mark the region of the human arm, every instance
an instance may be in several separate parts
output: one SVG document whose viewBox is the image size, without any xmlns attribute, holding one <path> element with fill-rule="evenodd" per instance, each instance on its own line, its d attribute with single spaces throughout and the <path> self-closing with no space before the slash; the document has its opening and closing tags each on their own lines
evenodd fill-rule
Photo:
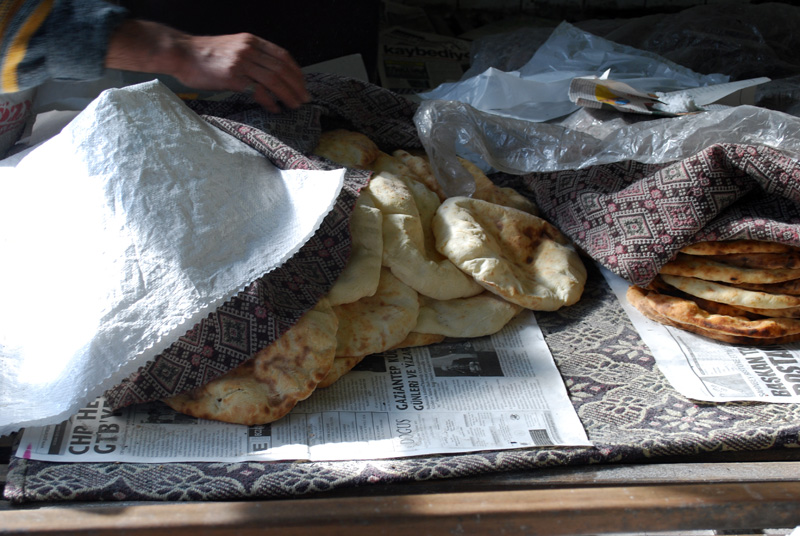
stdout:
<svg viewBox="0 0 800 536">
<path fill-rule="evenodd" d="M 155 22 L 131 19 L 123 22 L 111 36 L 105 60 L 105 67 L 134 71 L 170 74 L 188 87 L 205 90 L 252 91 L 253 98 L 271 112 L 280 112 L 277 100 L 294 109 L 309 100 L 302 71 L 288 52 L 275 44 L 248 33 L 217 36 L 193 36 Z"/>
<path fill-rule="evenodd" d="M 279 111 L 277 100 L 289 107 L 296 107 L 308 100 L 302 72 L 289 53 L 277 45 L 249 34 L 214 36 L 192 36 L 158 23 L 127 18 L 127 10 L 100 0 L 0 0 L 0 93 L 11 93 L 39 85 L 49 79 L 80 80 L 102 77 L 106 67 L 134 71 L 172 75 L 185 85 L 198 89 L 246 91 L 251 89 L 255 100 L 271 111 Z"/>
<path fill-rule="evenodd" d="M 11 93 L 37 86 L 49 79 L 61 79 L 76 80 L 97 78 L 103 76 L 106 48 L 111 34 L 127 16 L 127 10 L 100 0 L 0 0 L 0 93 Z"/>
</svg>

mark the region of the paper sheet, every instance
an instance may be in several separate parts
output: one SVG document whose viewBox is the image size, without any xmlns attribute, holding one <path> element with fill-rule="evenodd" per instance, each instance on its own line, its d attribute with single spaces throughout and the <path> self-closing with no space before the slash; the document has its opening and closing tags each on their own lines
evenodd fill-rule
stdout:
<svg viewBox="0 0 800 536">
<path fill-rule="evenodd" d="M 58 135 L 0 167 L 0 389 L 0 436 L 26 426 L 60 422 L 163 350 L 195 324 L 252 281 L 283 263 L 311 237 L 333 204 L 343 184 L 344 171 L 279 171 L 261 153 L 207 124 L 158 81 L 105 91 Z"/>
</svg>

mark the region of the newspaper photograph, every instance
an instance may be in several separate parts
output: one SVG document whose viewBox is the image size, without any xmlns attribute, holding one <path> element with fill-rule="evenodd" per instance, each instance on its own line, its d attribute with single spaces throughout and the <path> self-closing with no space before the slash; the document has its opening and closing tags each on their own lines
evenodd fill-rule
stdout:
<svg viewBox="0 0 800 536">
<path fill-rule="evenodd" d="M 800 402 L 800 343 L 754 347 L 724 343 L 650 320 L 629 304 L 625 294 L 631 284 L 601 266 L 604 276 L 645 343 L 651 350 L 658 366 L 675 389 L 688 398 L 700 401 L 719 402 L 749 401 L 793 403 Z"/>
<path fill-rule="evenodd" d="M 399 27 L 394 27 L 381 32 L 379 40 L 378 70 L 381 86 L 400 94 L 411 95 L 432 89 L 443 83 L 458 81 L 469 67 L 470 61 L 470 41 L 411 30 Z"/>
<path fill-rule="evenodd" d="M 22 458 L 66 462 L 118 461 L 152 463 L 198 461 L 277 461 L 294 460 L 325 461 L 386 458 L 550 446 L 591 446 L 532 312 L 526 311 L 493 336 L 470 339 L 448 339 L 436 345 L 402 349 L 369 356 L 332 386 L 317 390 L 279 421 L 259 426 L 244 426 L 200 419 L 179 413 L 160 402 L 130 406 L 114 412 L 102 398 L 97 399 L 62 424 L 24 429 L 16 456 Z"/>
</svg>

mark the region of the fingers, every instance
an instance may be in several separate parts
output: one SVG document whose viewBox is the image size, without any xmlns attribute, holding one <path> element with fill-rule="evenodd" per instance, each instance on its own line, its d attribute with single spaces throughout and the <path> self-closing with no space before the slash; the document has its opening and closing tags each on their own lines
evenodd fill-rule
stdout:
<svg viewBox="0 0 800 536">
<path fill-rule="evenodd" d="M 310 97 L 305 87 L 305 81 L 303 73 L 288 52 L 281 48 L 269 43 L 270 47 L 268 53 L 261 49 L 252 60 L 252 64 L 246 67 L 246 78 L 251 82 L 252 97 L 270 111 L 276 113 L 280 110 L 275 101 L 279 101 L 290 108 L 296 108 L 309 101 Z"/>
<path fill-rule="evenodd" d="M 251 94 L 256 101 L 270 111 L 276 113 L 281 111 L 279 102 L 290 108 L 296 108 L 311 99 L 305 87 L 305 79 L 302 71 L 289 52 L 279 46 L 251 34 L 250 33 L 220 36 L 190 36 L 189 59 L 187 73 L 181 81 L 190 86 L 200 89 L 232 90 Z"/>
</svg>

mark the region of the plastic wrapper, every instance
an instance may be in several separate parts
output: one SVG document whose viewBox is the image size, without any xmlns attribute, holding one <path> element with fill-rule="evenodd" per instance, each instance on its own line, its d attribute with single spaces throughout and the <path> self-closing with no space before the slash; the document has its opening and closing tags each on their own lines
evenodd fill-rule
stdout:
<svg viewBox="0 0 800 536">
<path fill-rule="evenodd" d="M 623 81 L 640 91 L 670 91 L 728 82 L 728 77 L 722 74 L 703 75 L 649 52 L 618 44 L 583 31 L 563 21 L 526 63 L 517 70 L 507 72 L 491 67 L 478 75 L 458 82 L 442 84 L 434 90 L 419 95 L 425 100 L 453 100 L 467 103 L 478 109 L 501 115 L 534 121 L 547 121 L 572 113 L 579 107 L 569 99 L 570 82 L 576 77 L 599 76 L 608 71 L 614 80 Z"/>
<path fill-rule="evenodd" d="M 572 120 L 571 125 L 533 122 L 500 116 L 480 111 L 464 103 L 453 101 L 423 101 L 414 117 L 420 138 L 430 158 L 433 170 L 447 195 L 470 195 L 474 188 L 474 180 L 458 161 L 457 156 L 479 157 L 485 165 L 502 172 L 520 174 L 583 168 L 595 165 L 630 160 L 646 163 L 663 163 L 682 159 L 716 143 L 732 143 L 766 145 L 782 151 L 790 157 L 800 159 L 800 119 L 784 113 L 753 106 L 743 106 L 673 118 L 613 122 L 611 129 L 599 113 L 592 121 L 590 112 L 582 111 L 583 120 Z"/>
<path fill-rule="evenodd" d="M 532 122 L 510 110 L 491 110 L 469 104 L 469 98 L 459 102 L 440 98 L 423 101 L 415 118 L 420 137 L 433 162 L 436 175 L 449 195 L 471 194 L 471 179 L 456 160 L 456 155 L 470 159 L 487 171 L 496 170 L 514 174 L 572 169 L 625 160 L 660 163 L 681 159 L 710 145 L 724 142 L 758 144 L 774 147 L 795 158 L 800 157 L 800 125 L 795 115 L 800 115 L 800 61 L 796 52 L 800 46 L 800 35 L 794 29 L 800 21 L 800 8 L 783 4 L 726 6 L 724 11 L 715 6 L 698 6 L 673 14 L 660 14 L 630 19 L 581 21 L 572 28 L 561 25 L 561 29 L 582 38 L 584 43 L 630 53 L 623 45 L 643 51 L 641 58 L 657 56 L 686 68 L 685 73 L 725 73 L 732 81 L 766 75 L 774 80 L 757 88 L 755 102 L 759 107 L 746 106 L 676 118 L 661 119 L 606 111 L 581 109 L 545 122 Z M 480 38 L 472 44 L 472 64 L 462 81 L 493 69 L 526 73 L 550 69 L 553 73 L 571 68 L 576 50 L 567 48 L 569 42 L 552 40 L 552 28 L 527 28 Z M 579 30 L 599 37 L 580 36 Z M 561 51 L 552 45 L 559 43 L 565 46 Z M 620 72 L 619 63 L 611 76 Z M 700 83 L 717 83 L 710 78 Z"/>
</svg>

